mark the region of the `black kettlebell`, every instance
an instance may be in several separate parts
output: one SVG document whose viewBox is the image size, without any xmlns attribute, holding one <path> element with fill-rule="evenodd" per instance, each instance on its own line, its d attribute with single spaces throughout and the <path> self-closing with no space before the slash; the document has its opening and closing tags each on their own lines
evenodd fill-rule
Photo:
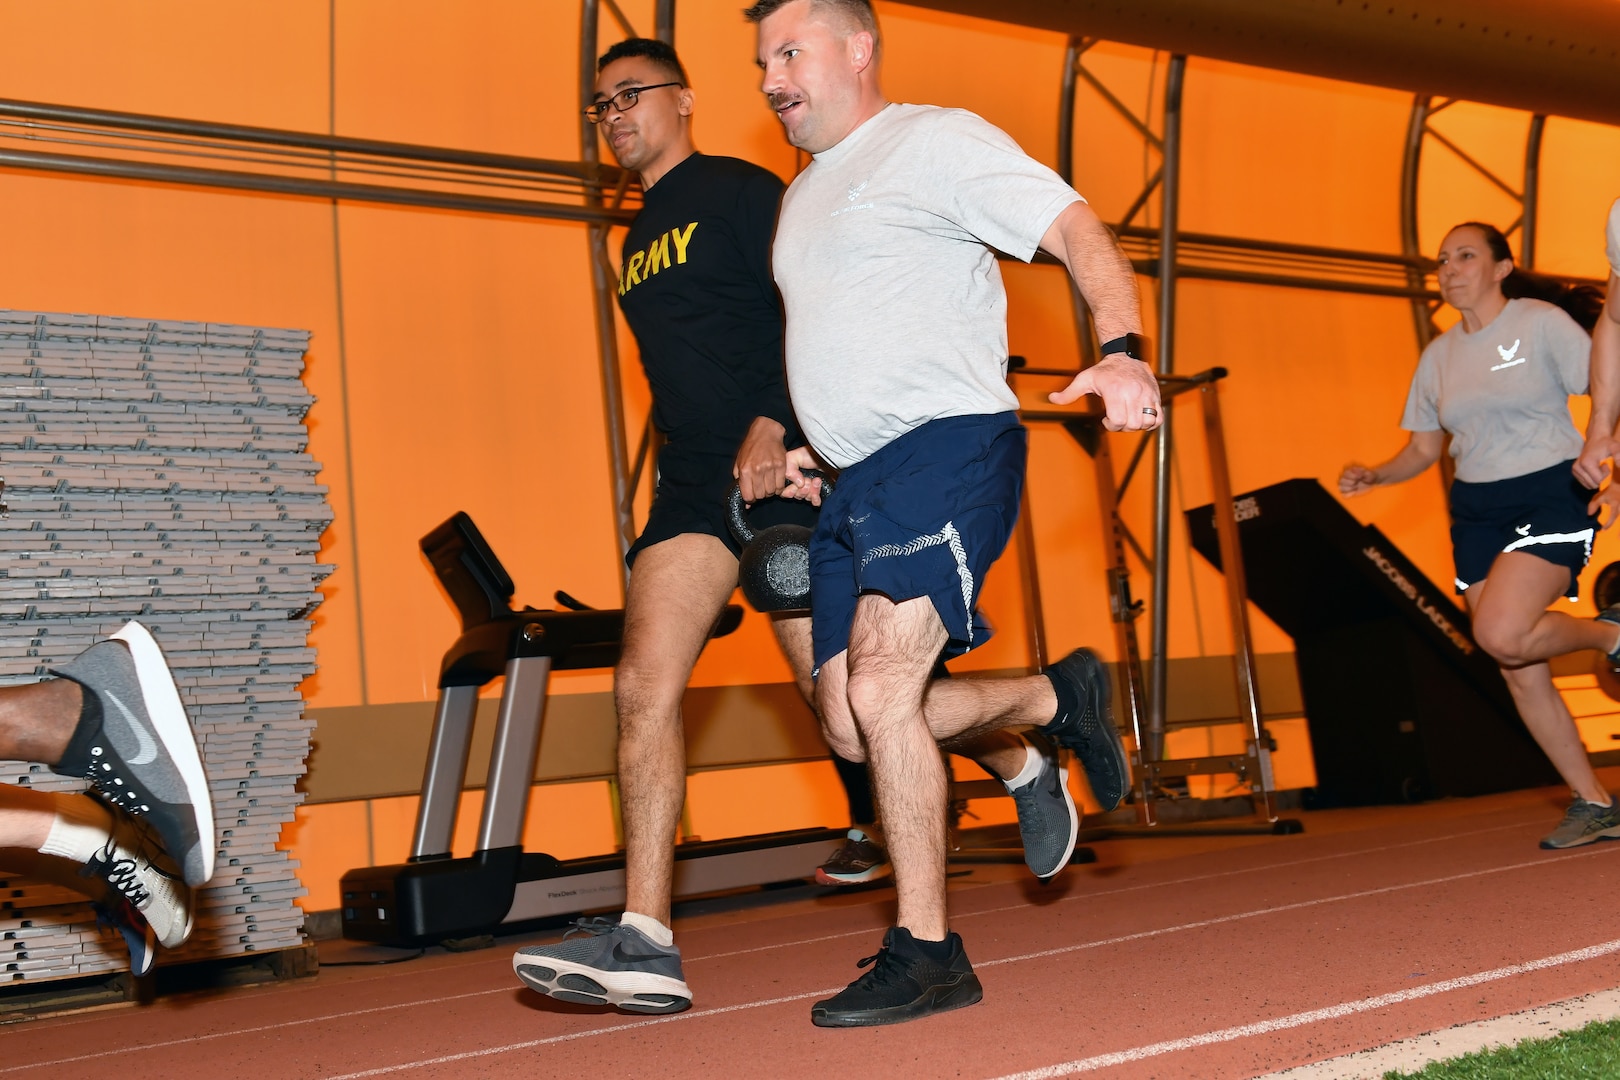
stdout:
<svg viewBox="0 0 1620 1080">
<path fill-rule="evenodd" d="M 755 531 L 749 526 L 739 485 L 734 484 L 728 498 L 728 515 L 731 531 L 743 548 L 739 568 L 739 582 L 748 601 L 760 612 L 807 610 L 810 605 L 810 587 L 808 546 L 812 530 L 802 525 L 778 524 Z M 805 469 L 803 475 L 821 479 L 823 499 L 833 490 L 833 481 L 817 470 Z"/>
</svg>

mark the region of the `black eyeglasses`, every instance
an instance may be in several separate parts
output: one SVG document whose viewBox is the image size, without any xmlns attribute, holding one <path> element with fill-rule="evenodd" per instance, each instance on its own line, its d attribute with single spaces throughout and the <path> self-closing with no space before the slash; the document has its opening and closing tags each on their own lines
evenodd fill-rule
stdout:
<svg viewBox="0 0 1620 1080">
<path fill-rule="evenodd" d="M 604 100 L 598 101 L 582 110 L 586 118 L 591 124 L 600 124 L 610 111 L 626 112 L 636 104 L 640 94 L 649 90 L 674 86 L 684 86 L 679 82 L 668 82 L 646 86 L 629 87 Z"/>
</svg>

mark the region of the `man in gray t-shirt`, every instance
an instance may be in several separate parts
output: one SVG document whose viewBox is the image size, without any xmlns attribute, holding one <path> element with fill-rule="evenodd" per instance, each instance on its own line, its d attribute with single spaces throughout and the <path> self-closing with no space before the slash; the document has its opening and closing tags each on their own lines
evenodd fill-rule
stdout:
<svg viewBox="0 0 1620 1080">
<path fill-rule="evenodd" d="M 878 30 L 868 0 L 762 0 L 745 13 L 757 23 L 762 86 L 791 143 L 815 156 L 785 197 L 772 257 L 787 316 L 786 363 L 793 408 L 813 449 L 789 453 L 789 495 L 820 499 L 819 485 L 801 472 L 819 459 L 842 469 L 809 548 L 818 709 L 828 741 L 840 755 L 868 761 L 898 889 L 898 917 L 868 973 L 811 1011 L 818 1026 L 864 1026 L 897 1022 L 978 1002 L 982 991 L 946 914 L 945 864 L 947 780 L 935 743 L 973 757 L 1003 779 L 1016 804 L 1028 864 L 1044 880 L 1069 861 L 1079 819 L 1050 740 L 1077 753 L 1099 805 L 1112 810 L 1129 788 L 1129 768 L 1108 704 L 1108 673 L 1090 650 L 1078 650 L 1043 674 L 1022 679 L 929 681 L 936 660 L 979 645 L 989 632 L 974 610 L 984 574 L 1006 545 L 1021 497 L 1027 440 L 1007 385 L 1006 302 L 994 250 L 1027 260 L 1044 248 L 1067 266 L 1094 313 L 1105 356 L 1050 399 L 1058 404 L 1100 394 L 1109 430 L 1151 430 L 1159 418 L 1158 384 L 1144 362 L 1134 274 L 1111 233 L 1076 193 L 996 128 L 968 112 L 886 103 L 878 83 Z M 1042 732 L 1029 743 L 1005 730 L 1033 725 Z"/>
</svg>

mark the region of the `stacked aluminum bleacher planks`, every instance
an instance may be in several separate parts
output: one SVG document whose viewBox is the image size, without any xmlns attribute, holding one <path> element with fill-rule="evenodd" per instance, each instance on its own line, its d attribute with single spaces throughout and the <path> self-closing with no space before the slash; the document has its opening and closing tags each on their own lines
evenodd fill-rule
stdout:
<svg viewBox="0 0 1620 1080">
<path fill-rule="evenodd" d="M 317 563 L 320 535 L 332 518 L 302 420 L 313 401 L 300 379 L 308 333 L 240 326 L 0 310 L 0 472 L 10 513 L 0 521 L 0 685 L 32 682 L 134 617 L 148 626 L 164 649 L 196 730 L 214 799 L 219 844 L 216 877 L 196 893 L 197 925 L 189 944 L 159 960 L 194 960 L 297 946 L 302 941 L 297 864 L 275 848 L 283 823 L 292 820 L 311 739 L 299 685 L 316 667 L 308 636 L 319 583 L 332 568 Z M 89 904 L 70 890 L 14 877 L 0 882 L 0 981 L 73 977 L 127 968 L 128 956 L 118 935 L 98 932 Z M 87 785 L 32 762 L 0 762 L 0 782 L 42 790 L 79 791 Z"/>
</svg>

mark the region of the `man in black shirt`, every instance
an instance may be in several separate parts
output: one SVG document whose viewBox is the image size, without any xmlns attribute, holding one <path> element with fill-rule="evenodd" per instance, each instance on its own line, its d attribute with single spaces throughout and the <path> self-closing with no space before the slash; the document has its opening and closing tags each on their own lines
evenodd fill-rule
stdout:
<svg viewBox="0 0 1620 1080">
<path fill-rule="evenodd" d="M 734 480 L 754 507 L 749 520 L 758 527 L 788 521 L 813 526 L 815 510 L 800 501 L 770 498 L 786 485 L 786 450 L 805 444 L 788 400 L 783 363 L 783 320 L 769 264 L 769 250 L 783 184 L 773 173 L 741 160 L 697 154 L 689 131 L 695 96 L 672 47 L 656 40 L 632 39 L 615 45 L 598 61 L 597 102 L 589 111 L 620 165 L 640 174 L 644 204 L 625 237 L 618 287 L 621 308 L 636 338 L 653 397 L 653 422 L 668 441 L 658 455 L 658 484 L 646 527 L 626 557 L 631 568 L 621 660 L 614 674 L 619 728 L 618 763 L 626 853 L 627 909 L 617 924 L 595 919 L 580 925 L 586 935 L 517 952 L 513 968 L 529 987 L 565 1000 L 610 1004 L 636 1012 L 676 1012 L 691 1003 L 669 927 L 675 833 L 686 790 L 680 701 L 709 632 L 738 583 L 738 547 L 725 521 L 725 501 Z M 870 880 L 888 873 L 887 857 L 868 833 L 874 814 L 864 766 L 836 760 L 857 828 L 817 875 L 825 885 Z M 772 625 L 805 700 L 812 699 L 810 619 L 777 616 Z"/>
</svg>

